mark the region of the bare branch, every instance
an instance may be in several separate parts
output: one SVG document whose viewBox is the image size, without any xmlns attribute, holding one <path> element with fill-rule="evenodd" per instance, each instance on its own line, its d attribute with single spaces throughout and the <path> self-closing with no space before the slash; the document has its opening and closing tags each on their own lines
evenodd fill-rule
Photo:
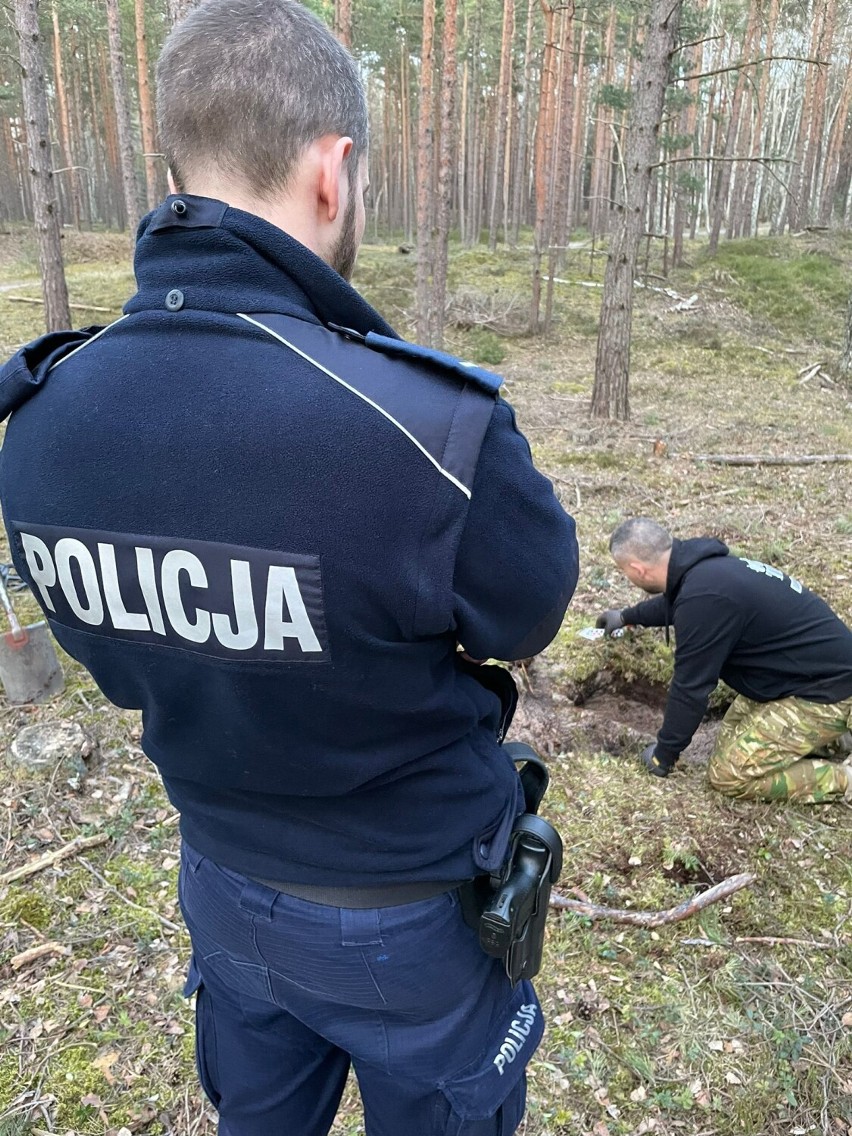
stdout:
<svg viewBox="0 0 852 1136">
<path fill-rule="evenodd" d="M 701 454 L 693 455 L 693 461 L 735 466 L 784 465 L 834 464 L 852 462 L 852 453 L 839 453 L 837 454 L 811 455 L 743 455 Z"/>
<path fill-rule="evenodd" d="M 745 162 L 768 163 L 781 163 L 796 164 L 793 159 L 780 157 L 756 156 L 727 157 L 710 155 L 697 155 L 691 156 L 671 157 L 654 164 L 653 168 L 658 168 L 677 163 L 690 162 Z"/>
<path fill-rule="evenodd" d="M 709 42 L 713 42 L 724 38 L 722 34 L 718 35 L 705 37 L 694 41 L 690 41 L 677 46 L 673 55 L 680 51 L 693 46 L 697 46 Z"/>
<path fill-rule="evenodd" d="M 604 907 L 583 901 L 570 899 L 559 893 L 552 893 L 550 900 L 550 906 L 570 911 L 582 917 L 651 928 L 687 919 L 713 904 L 752 884 L 757 878 L 754 873 L 743 873 L 728 878 L 705 891 L 696 894 L 674 908 L 661 911 L 636 911 Z"/>
<path fill-rule="evenodd" d="M 828 66 L 828 60 L 815 59 L 807 57 L 770 55 L 705 72 L 684 76 L 676 76 L 675 82 L 688 82 L 728 72 L 741 70 L 748 67 L 756 66 L 764 62 L 783 61 L 801 62 L 821 66 Z"/>
</svg>

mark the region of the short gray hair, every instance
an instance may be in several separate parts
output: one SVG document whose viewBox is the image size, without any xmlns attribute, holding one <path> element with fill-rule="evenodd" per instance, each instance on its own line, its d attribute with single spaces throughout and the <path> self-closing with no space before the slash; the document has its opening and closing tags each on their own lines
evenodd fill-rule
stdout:
<svg viewBox="0 0 852 1136">
<path fill-rule="evenodd" d="M 285 188 L 305 148 L 329 133 L 353 138 L 350 170 L 368 147 L 369 131 L 366 98 L 355 61 L 324 24 L 296 0 L 203 0 L 168 36 L 157 64 L 157 98 L 160 141 L 177 188 L 185 192 L 187 180 L 208 169 L 219 169 L 238 180 L 262 199 Z"/>
<path fill-rule="evenodd" d="M 610 537 L 609 547 L 611 555 L 617 563 L 632 559 L 648 564 L 655 564 L 672 546 L 672 535 L 662 526 L 647 517 L 636 517 L 628 520 L 619 525 Z"/>
</svg>

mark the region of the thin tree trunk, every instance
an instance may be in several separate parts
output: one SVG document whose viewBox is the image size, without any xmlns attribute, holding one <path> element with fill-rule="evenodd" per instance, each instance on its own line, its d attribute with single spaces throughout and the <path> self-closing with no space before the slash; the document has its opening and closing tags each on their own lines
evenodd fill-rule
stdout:
<svg viewBox="0 0 852 1136">
<path fill-rule="evenodd" d="M 106 0 L 110 64 L 118 134 L 123 193 L 128 228 L 134 241 L 141 213 L 137 188 L 129 101 L 126 78 L 125 62 L 121 38 L 120 14 L 117 0 Z"/>
<path fill-rule="evenodd" d="M 619 225 L 612 235 L 605 276 L 591 408 L 592 416 L 625 420 L 629 417 L 628 391 L 634 274 L 645 218 L 649 187 L 659 148 L 659 134 L 665 93 L 677 34 L 682 0 L 653 0 L 644 42 L 642 62 L 638 70 L 625 148 L 625 173 L 626 181 Z"/>
<path fill-rule="evenodd" d="M 711 256 L 716 254 L 722 225 L 727 208 L 734 162 L 727 160 L 717 164 L 719 168 L 714 179 L 715 187 L 708 250 Z M 723 154 L 726 159 L 733 157 L 740 123 L 740 111 L 745 92 L 746 84 L 752 81 L 744 67 L 737 72 L 733 96 L 731 103 Z M 753 51 L 753 43 L 757 35 L 759 26 L 759 12 L 757 0 L 752 0 L 747 27 L 744 36 L 742 55 L 743 59 L 749 59 Z"/>
<path fill-rule="evenodd" d="M 540 0 L 545 17 L 545 45 L 542 65 L 538 116 L 535 144 L 535 224 L 530 329 L 534 334 L 539 331 L 541 300 L 541 267 L 544 251 L 550 241 L 549 222 L 551 211 L 550 188 L 552 184 L 551 175 L 551 158 L 553 151 L 553 127 L 555 115 L 556 83 L 555 7 L 547 0 Z"/>
<path fill-rule="evenodd" d="M 512 212 L 509 242 L 513 248 L 517 246 L 522 216 L 525 212 L 528 199 L 528 170 L 527 153 L 530 130 L 533 45 L 533 35 L 535 4 L 536 0 L 528 0 L 524 61 L 517 139 L 512 196 Z"/>
<path fill-rule="evenodd" d="M 37 235 L 39 264 L 44 302 L 46 327 L 49 332 L 71 327 L 71 321 L 61 247 L 61 237 L 50 145 L 46 79 L 43 55 L 43 43 L 38 22 L 38 0 L 15 0 L 14 10 L 22 73 L 22 90 L 31 178 L 34 220 Z"/>
<path fill-rule="evenodd" d="M 351 49 L 352 43 L 352 11 L 351 0 L 335 0 L 334 31 L 340 41 L 347 49 Z"/>
<path fill-rule="evenodd" d="M 764 119 L 769 86 L 771 64 L 767 61 L 761 64 L 751 155 L 752 159 L 765 152 L 764 129 Z M 749 166 L 743 206 L 744 224 L 743 235 L 750 235 L 753 224 L 756 232 L 755 203 L 755 192 L 757 185 L 759 163 L 752 161 Z M 777 21 L 779 0 L 771 0 L 767 23 L 764 56 L 771 56 L 773 51 L 775 26 Z"/>
<path fill-rule="evenodd" d="M 81 223 L 81 205 L 78 172 L 74 167 L 74 160 L 70 137 L 70 120 L 67 95 L 62 58 L 62 42 L 56 4 L 55 0 L 52 7 L 54 72 L 62 164 L 65 169 L 66 184 L 68 188 L 74 224 L 79 230 Z"/>
<path fill-rule="evenodd" d="M 174 25 L 185 17 L 191 8 L 195 6 L 198 0 L 167 0 L 167 10 L 170 23 Z"/>
<path fill-rule="evenodd" d="M 435 210 L 434 161 L 434 60 L 435 0 L 423 0 L 423 12 L 418 143 L 417 195 L 417 260 L 416 283 L 416 339 L 426 345 L 431 345 L 432 272 L 434 251 L 433 228 Z"/>
<path fill-rule="evenodd" d="M 489 197 L 489 249 L 496 250 L 499 224 L 503 222 L 505 236 L 505 201 L 503 196 L 504 174 L 504 159 L 508 124 L 510 115 L 510 99 L 512 76 L 512 43 L 514 35 L 514 0 L 504 0 L 503 22 L 496 110 L 494 117 L 493 146 L 493 161 Z"/>
<path fill-rule="evenodd" d="M 157 159 L 154 155 L 156 144 L 153 107 L 150 88 L 146 30 L 145 21 L 145 0 L 135 0 L 135 20 L 139 102 L 142 141 L 145 165 L 147 206 L 149 210 L 156 206 L 159 196 L 157 169 Z"/>
<path fill-rule="evenodd" d="M 444 0 L 444 22 L 442 42 L 442 72 L 440 114 L 440 143 L 438 169 L 435 235 L 433 257 L 433 283 L 431 343 L 440 348 L 443 344 L 447 283 L 448 251 L 453 175 L 453 158 L 455 150 L 455 106 L 458 74 L 457 59 L 457 0 Z"/>
</svg>

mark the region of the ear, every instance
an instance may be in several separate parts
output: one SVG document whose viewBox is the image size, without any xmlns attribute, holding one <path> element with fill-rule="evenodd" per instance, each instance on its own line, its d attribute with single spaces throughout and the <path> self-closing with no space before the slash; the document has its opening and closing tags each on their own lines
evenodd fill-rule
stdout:
<svg viewBox="0 0 852 1136">
<path fill-rule="evenodd" d="M 344 165 L 353 147 L 353 140 L 348 136 L 335 137 L 331 135 L 322 149 L 320 161 L 318 193 L 320 206 L 325 210 L 327 222 L 334 222 L 341 209 L 342 185 L 345 172 L 347 192 L 349 187 L 349 174 Z"/>
</svg>

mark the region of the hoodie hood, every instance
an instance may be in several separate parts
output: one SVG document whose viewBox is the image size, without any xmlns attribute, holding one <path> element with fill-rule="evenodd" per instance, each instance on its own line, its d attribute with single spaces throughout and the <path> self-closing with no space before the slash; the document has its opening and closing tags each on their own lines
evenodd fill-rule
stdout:
<svg viewBox="0 0 852 1136">
<path fill-rule="evenodd" d="M 687 572 L 699 562 L 714 557 L 727 556 L 729 552 L 728 545 L 715 538 L 696 538 L 681 541 L 677 539 L 673 539 L 672 550 L 668 569 L 666 595 L 670 601 L 675 597 Z"/>
<path fill-rule="evenodd" d="M 82 346 L 104 329 L 99 327 L 91 327 L 80 330 L 50 333 L 23 347 L 0 369 L 0 421 L 4 420 L 40 389 L 54 366 L 76 349 Z"/>
</svg>

